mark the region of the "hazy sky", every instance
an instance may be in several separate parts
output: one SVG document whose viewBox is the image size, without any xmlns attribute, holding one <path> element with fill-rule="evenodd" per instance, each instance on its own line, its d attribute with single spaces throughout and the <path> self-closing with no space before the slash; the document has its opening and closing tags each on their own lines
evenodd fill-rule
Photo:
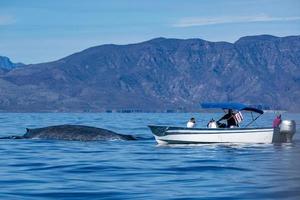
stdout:
<svg viewBox="0 0 300 200">
<path fill-rule="evenodd" d="M 199 38 L 212 41 L 225 41 L 234 42 L 240 37 L 248 35 L 267 34 L 279 36 L 300 35 L 300 0 L 146 0 L 29 0 L 0 0 L 0 55 L 9 56 L 13 62 L 35 63 L 55 60 L 89 47 L 108 43 L 123 44 L 140 42 L 157 37 L 178 38 Z"/>
</svg>

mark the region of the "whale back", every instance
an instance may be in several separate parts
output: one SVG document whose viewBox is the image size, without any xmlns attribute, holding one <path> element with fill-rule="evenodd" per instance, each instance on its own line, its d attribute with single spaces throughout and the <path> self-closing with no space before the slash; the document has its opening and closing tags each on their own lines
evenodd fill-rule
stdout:
<svg viewBox="0 0 300 200">
<path fill-rule="evenodd" d="M 100 128 L 93 127 L 80 125 L 60 125 L 56 126 L 52 126 L 40 128 L 32 129 L 25 129 L 27 130 L 23 137 L 26 138 L 50 139 L 59 140 L 67 140 L 86 141 L 109 140 L 135 140 L 134 136 L 129 135 L 125 135 L 119 134 L 109 130 Z"/>
</svg>

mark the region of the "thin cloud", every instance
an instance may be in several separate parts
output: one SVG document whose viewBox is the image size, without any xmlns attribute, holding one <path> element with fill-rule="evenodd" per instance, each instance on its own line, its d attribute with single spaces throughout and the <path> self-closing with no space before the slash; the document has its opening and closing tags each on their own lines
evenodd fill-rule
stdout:
<svg viewBox="0 0 300 200">
<path fill-rule="evenodd" d="M 14 24 L 16 21 L 14 17 L 7 15 L 3 15 L 1 16 L 0 14 L 0 26 L 3 25 L 7 25 Z"/>
<path fill-rule="evenodd" d="M 222 17 L 202 18 L 193 17 L 189 18 L 183 18 L 173 25 L 175 27 L 186 27 L 201 26 L 210 25 L 223 24 L 240 23 L 261 22 L 266 22 L 287 21 L 291 21 L 300 20 L 300 16 L 286 17 L 274 17 L 266 15 L 258 15 L 256 16 L 228 16 Z"/>
</svg>

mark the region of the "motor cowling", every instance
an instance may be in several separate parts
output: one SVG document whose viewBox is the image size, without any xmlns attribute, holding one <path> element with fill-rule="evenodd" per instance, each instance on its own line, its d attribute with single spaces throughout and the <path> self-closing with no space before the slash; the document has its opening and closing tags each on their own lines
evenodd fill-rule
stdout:
<svg viewBox="0 0 300 200">
<path fill-rule="evenodd" d="M 280 134 L 284 134 L 286 138 L 286 140 L 287 142 L 291 142 L 292 140 L 293 135 L 296 133 L 296 124 L 294 120 L 283 120 L 280 125 Z"/>
</svg>

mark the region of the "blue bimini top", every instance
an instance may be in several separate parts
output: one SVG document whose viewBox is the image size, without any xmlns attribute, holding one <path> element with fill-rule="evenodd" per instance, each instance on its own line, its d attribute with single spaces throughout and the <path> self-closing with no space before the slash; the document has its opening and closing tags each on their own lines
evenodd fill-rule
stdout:
<svg viewBox="0 0 300 200">
<path fill-rule="evenodd" d="M 225 102 L 221 103 L 202 103 L 201 106 L 203 108 L 214 108 L 227 109 L 231 109 L 240 111 L 243 110 L 247 111 L 254 112 L 261 114 L 265 113 L 263 112 L 265 111 L 255 108 L 246 106 L 246 105 L 240 103 L 228 102 Z"/>
</svg>

